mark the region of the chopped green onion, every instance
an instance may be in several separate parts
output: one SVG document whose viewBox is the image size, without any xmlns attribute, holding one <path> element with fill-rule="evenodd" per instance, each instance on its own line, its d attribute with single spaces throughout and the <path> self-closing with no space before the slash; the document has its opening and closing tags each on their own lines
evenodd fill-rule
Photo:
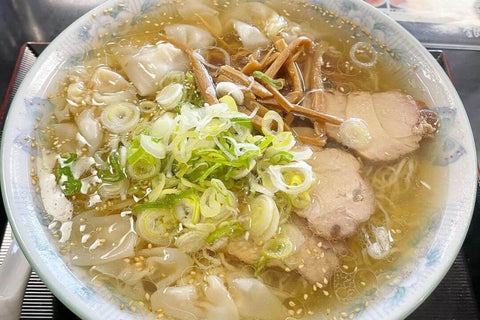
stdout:
<svg viewBox="0 0 480 320">
<path fill-rule="evenodd" d="M 63 162 L 63 164 L 69 164 L 77 160 L 78 156 L 76 153 L 65 153 L 61 155 L 61 158 L 64 159 Z"/>
<path fill-rule="evenodd" d="M 156 208 L 159 209 L 166 208 L 170 208 L 172 207 L 179 201 L 190 196 L 195 193 L 194 189 L 188 189 L 186 190 L 181 192 L 177 194 L 173 194 L 165 196 L 162 200 L 154 202 L 149 202 L 135 205 L 132 209 L 134 213 L 147 209 L 152 209 Z"/>
<path fill-rule="evenodd" d="M 275 202 L 272 197 L 262 194 L 254 198 L 250 203 L 250 214 L 251 220 L 250 233 L 253 239 L 257 241 L 265 241 L 269 239 L 274 235 L 278 228 L 279 222 L 279 212 Z"/>
<path fill-rule="evenodd" d="M 292 211 L 293 206 L 291 197 L 287 194 L 282 192 L 277 192 L 275 195 L 275 201 L 280 214 L 281 219 L 279 220 L 283 221 L 288 218 Z"/>
<path fill-rule="evenodd" d="M 185 187 L 192 188 L 198 191 L 203 192 L 207 189 L 197 184 L 193 183 L 182 177 L 181 176 L 180 181 Z"/>
<path fill-rule="evenodd" d="M 196 106 L 203 106 L 205 102 L 204 101 L 202 97 L 196 89 L 196 83 L 194 75 L 190 72 L 187 72 L 185 75 L 184 86 L 183 101 L 186 101 Z"/>
<path fill-rule="evenodd" d="M 254 274 L 257 278 L 266 266 L 270 259 L 263 255 L 262 255 L 258 261 L 257 262 L 255 266 L 255 270 Z"/>
<path fill-rule="evenodd" d="M 183 95 L 183 85 L 178 83 L 171 83 L 165 87 L 157 94 L 156 99 L 157 103 L 165 110 L 169 111 L 175 109 L 180 103 L 182 99 Z"/>
<path fill-rule="evenodd" d="M 314 180 L 312 167 L 303 161 L 294 162 L 284 165 L 273 165 L 269 166 L 267 171 L 269 174 L 274 187 L 283 192 L 290 194 L 297 194 L 308 190 L 312 185 Z"/>
<path fill-rule="evenodd" d="M 146 153 L 144 149 L 143 148 L 140 148 L 136 149 L 127 150 L 132 152 L 127 158 L 127 163 L 131 165 L 133 165 L 137 163 Z"/>
<path fill-rule="evenodd" d="M 232 111 L 238 111 L 237 103 L 233 97 L 229 95 L 225 95 L 219 99 L 219 103 L 220 102 L 227 104 Z"/>
<path fill-rule="evenodd" d="M 217 182 L 207 189 L 202 195 L 200 199 L 200 211 L 202 215 L 207 218 L 215 217 L 221 213 L 235 208 L 237 203 L 237 200 L 235 196 L 231 191 L 227 190 L 223 183 L 220 180 L 214 179 L 211 180 Z"/>
<path fill-rule="evenodd" d="M 262 72 L 260 71 L 254 71 L 252 74 L 253 77 L 259 79 L 264 82 L 269 84 L 273 86 L 275 89 L 280 90 L 284 87 L 285 83 L 285 80 L 282 78 L 274 79 L 268 76 Z"/>
<path fill-rule="evenodd" d="M 144 156 L 137 161 L 133 165 L 129 164 L 127 166 L 127 170 L 129 177 L 135 180 L 142 180 L 149 179 L 156 175 L 160 170 L 160 162 L 152 156 L 146 153 L 149 157 Z"/>
<path fill-rule="evenodd" d="M 277 237 L 279 238 L 271 239 L 265 243 L 263 247 L 263 251 L 264 255 L 268 258 L 275 259 L 280 259 L 288 257 L 294 250 L 294 245 L 291 240 L 287 237 Z"/>
<path fill-rule="evenodd" d="M 78 156 L 76 153 L 66 153 L 61 155 L 59 161 L 58 159 L 59 165 L 56 174 L 57 181 L 60 185 L 60 187 L 65 195 L 69 196 L 80 192 L 83 183 L 79 180 L 74 178 L 71 167 L 75 162 Z"/>
<path fill-rule="evenodd" d="M 213 166 L 206 170 L 202 176 L 200 176 L 198 180 L 199 180 L 200 184 L 203 184 L 206 178 L 216 170 L 221 167 L 221 164 L 219 163 L 217 163 L 213 165 Z"/>
<path fill-rule="evenodd" d="M 293 158 L 293 156 L 291 153 L 284 151 L 279 151 L 271 156 L 270 158 L 270 162 L 275 165 L 280 164 L 287 164 L 291 162 Z"/>
<path fill-rule="evenodd" d="M 136 230 L 139 236 L 144 239 L 153 244 L 160 245 L 168 245 L 170 241 L 167 231 L 168 231 L 166 224 L 164 224 L 164 220 L 168 220 L 171 214 L 169 210 L 165 209 L 149 209 L 141 212 L 138 216 L 136 222 Z"/>
<path fill-rule="evenodd" d="M 293 207 L 297 208 L 298 209 L 304 209 L 308 207 L 311 203 L 311 198 L 308 192 L 306 191 L 299 193 L 290 195 L 291 200 Z"/>
<path fill-rule="evenodd" d="M 262 136 L 255 144 L 260 148 L 261 152 L 264 152 L 267 148 L 272 142 L 274 138 L 273 136 Z"/>
<path fill-rule="evenodd" d="M 224 226 L 214 231 L 207 236 L 206 241 L 208 244 L 212 244 L 217 240 L 224 237 L 233 238 L 240 236 L 244 233 L 244 229 L 238 224 L 232 224 L 234 225 L 230 225 Z"/>
<path fill-rule="evenodd" d="M 186 76 L 184 72 L 180 71 L 171 71 L 167 73 L 162 80 L 162 84 L 161 82 L 162 87 L 165 87 L 172 83 L 181 83 L 185 82 L 186 78 Z"/>
<path fill-rule="evenodd" d="M 139 103 L 139 105 L 140 111 L 143 113 L 150 113 L 154 111 L 158 108 L 158 104 L 155 102 L 147 100 L 145 100 Z"/>
<path fill-rule="evenodd" d="M 160 174 L 153 178 L 152 181 L 152 189 L 151 191 L 148 195 L 148 199 L 150 202 L 155 201 L 159 198 L 165 186 L 166 182 L 166 177 L 164 173 L 160 173 Z"/>
<path fill-rule="evenodd" d="M 110 131 L 114 133 L 121 133 L 129 131 L 135 127 L 139 121 L 140 117 L 140 112 L 139 108 L 135 105 L 131 103 L 125 102 L 121 102 L 119 103 L 113 104 L 106 107 L 103 111 L 100 119 L 103 125 Z"/>
<path fill-rule="evenodd" d="M 177 135 L 173 140 L 170 146 L 171 147 L 171 151 L 175 159 L 176 160 L 181 163 L 186 163 L 190 160 L 195 145 L 198 141 L 198 134 L 195 132 L 189 131 L 185 133 Z"/>
<path fill-rule="evenodd" d="M 275 135 L 272 142 L 272 146 L 276 149 L 283 151 L 287 151 L 291 149 L 295 143 L 295 139 L 292 134 L 291 132 L 279 132 L 279 133 Z"/>
<path fill-rule="evenodd" d="M 262 131 L 265 136 L 273 135 L 274 136 L 279 134 L 283 132 L 284 126 L 284 122 L 282 117 L 276 112 L 272 110 L 269 110 L 263 117 L 261 123 L 262 127 L 261 128 Z M 276 123 L 276 131 L 273 131 L 273 123 Z"/>
<path fill-rule="evenodd" d="M 194 192 L 192 194 L 178 201 L 175 205 L 175 212 L 178 220 L 185 223 L 189 220 L 194 224 L 200 221 L 200 212 L 199 201 L 198 197 Z"/>
<path fill-rule="evenodd" d="M 140 144 L 143 149 L 151 155 L 158 159 L 164 159 L 166 155 L 166 147 L 164 143 L 159 139 L 151 136 L 143 135 L 144 134 L 140 135 Z"/>
</svg>

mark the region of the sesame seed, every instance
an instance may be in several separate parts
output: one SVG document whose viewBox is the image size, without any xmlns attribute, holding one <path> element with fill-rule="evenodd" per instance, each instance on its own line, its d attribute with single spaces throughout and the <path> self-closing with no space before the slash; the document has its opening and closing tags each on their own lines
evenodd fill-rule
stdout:
<svg viewBox="0 0 480 320">
<path fill-rule="evenodd" d="M 329 308 L 326 309 L 326 313 L 328 316 L 331 312 L 331 309 Z"/>
<path fill-rule="evenodd" d="M 367 307 L 368 307 L 369 303 L 368 301 L 365 301 L 364 306 Z"/>
<path fill-rule="evenodd" d="M 297 308 L 296 314 L 299 315 L 304 311 L 302 310 L 304 309 L 300 308 L 298 310 Z"/>
<path fill-rule="evenodd" d="M 317 247 L 322 247 L 322 242 L 318 242 L 317 245 Z"/>
<path fill-rule="evenodd" d="M 313 315 L 315 313 L 309 310 L 307 313 L 310 315 Z"/>
<path fill-rule="evenodd" d="M 289 304 L 288 302 L 289 306 L 294 307 L 296 305 L 294 301 L 289 301 Z"/>
<path fill-rule="evenodd" d="M 304 294 L 304 297 L 303 295 L 304 300 L 307 300 L 308 298 L 308 294 Z"/>
<path fill-rule="evenodd" d="M 125 306 L 125 305 L 123 302 L 120 306 L 120 309 L 123 310 L 124 310 Z"/>
<path fill-rule="evenodd" d="M 323 290 L 323 293 L 325 296 L 329 296 L 329 292 L 327 290 Z"/>
<path fill-rule="evenodd" d="M 291 317 L 292 316 L 295 314 L 295 311 L 290 309 L 289 308 L 288 313 Z"/>
</svg>

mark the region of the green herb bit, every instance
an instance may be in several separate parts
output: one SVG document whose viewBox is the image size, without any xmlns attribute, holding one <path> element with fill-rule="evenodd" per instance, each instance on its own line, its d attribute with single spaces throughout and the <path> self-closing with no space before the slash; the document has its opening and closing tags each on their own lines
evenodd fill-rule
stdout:
<svg viewBox="0 0 480 320">
<path fill-rule="evenodd" d="M 253 126 L 252 121 L 250 118 L 232 118 L 229 120 L 235 124 L 246 127 L 247 128 L 251 130 L 253 130 Z"/>
<path fill-rule="evenodd" d="M 57 182 L 61 182 L 62 176 L 66 176 L 66 180 L 62 182 L 60 186 L 63 192 L 66 196 L 70 196 L 78 193 L 81 189 L 82 185 L 81 181 L 74 178 L 70 167 L 69 166 L 65 166 L 63 167 L 59 167 L 57 171 Z"/>
<path fill-rule="evenodd" d="M 284 87 L 285 83 L 285 80 L 282 78 L 274 79 L 268 76 L 262 72 L 260 71 L 254 71 L 252 74 L 254 78 L 257 78 L 264 82 L 269 84 L 273 86 L 275 89 L 280 90 Z"/>
<path fill-rule="evenodd" d="M 78 156 L 76 153 L 65 153 L 61 155 L 61 158 L 64 159 L 63 164 L 68 164 L 72 163 L 77 160 Z"/>
<path fill-rule="evenodd" d="M 126 177 L 119 162 L 118 156 L 115 154 L 110 154 L 108 158 L 109 168 L 110 169 L 100 170 L 98 173 L 98 177 L 103 180 L 101 181 L 112 183 L 118 182 L 122 180 Z"/>
</svg>

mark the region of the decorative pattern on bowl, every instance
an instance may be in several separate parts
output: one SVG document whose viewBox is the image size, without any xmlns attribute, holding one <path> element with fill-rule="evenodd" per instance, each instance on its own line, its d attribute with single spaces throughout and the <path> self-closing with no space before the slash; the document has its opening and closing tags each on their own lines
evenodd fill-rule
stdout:
<svg viewBox="0 0 480 320">
<path fill-rule="evenodd" d="M 120 311 L 120 300 L 105 287 L 92 284 L 85 273 L 62 259 L 42 220 L 41 207 L 35 195 L 35 189 L 30 183 L 31 156 L 35 151 L 24 137 L 31 134 L 37 117 L 48 109 L 50 102 L 44 99 L 48 85 L 58 70 L 67 65 L 77 63 L 83 54 L 126 26 L 136 24 L 139 18 L 160 6 L 168 13 L 173 7 L 161 1 L 151 0 L 110 0 L 78 20 L 68 28 L 48 47 L 28 74 L 18 91 L 8 114 L 3 137 L 1 158 L 2 190 L 6 209 L 17 239 L 33 267 L 58 298 L 83 319 L 146 319 L 154 315 Z M 436 142 L 434 164 L 449 166 L 448 188 L 445 208 L 423 229 L 419 241 L 415 244 L 417 257 L 393 272 L 394 276 L 389 283 L 384 283 L 378 291 L 377 298 L 371 301 L 369 306 L 356 315 L 356 319 L 390 319 L 403 318 L 422 302 L 440 281 L 451 265 L 462 243 L 470 221 L 476 190 L 476 159 L 473 139 L 467 116 L 460 100 L 448 78 L 438 64 L 417 41 L 390 18 L 361 1 L 335 0 L 310 0 L 306 3 L 318 6 L 335 13 L 358 25 L 378 43 L 385 43 L 395 56 L 414 70 L 418 84 L 428 89 L 431 94 L 431 101 L 441 116 L 443 130 Z M 309 14 L 320 14 L 310 7 Z M 352 310 L 359 306 L 358 302 L 352 304 Z"/>
</svg>

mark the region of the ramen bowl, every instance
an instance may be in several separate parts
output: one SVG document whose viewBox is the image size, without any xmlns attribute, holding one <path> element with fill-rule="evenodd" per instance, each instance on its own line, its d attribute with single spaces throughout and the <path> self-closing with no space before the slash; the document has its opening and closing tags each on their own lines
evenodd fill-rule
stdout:
<svg viewBox="0 0 480 320">
<path fill-rule="evenodd" d="M 390 18 L 361 1 L 343 0 L 305 1 L 304 11 L 311 16 L 325 14 L 340 17 L 385 48 L 386 52 L 405 65 L 411 77 L 429 93 L 432 107 L 439 116 L 442 129 L 435 139 L 436 148 L 431 148 L 429 158 L 435 166 L 449 168 L 444 202 L 435 208 L 436 213 L 421 227 L 411 245 L 411 254 L 400 263 L 392 265 L 387 276 L 377 284 L 375 294 L 366 298 L 361 294 L 342 308 L 357 319 L 403 319 L 423 302 L 444 276 L 452 264 L 462 244 L 471 219 L 476 191 L 476 158 L 473 138 L 466 112 L 450 80 L 438 64 L 416 39 Z M 38 118 L 42 116 L 52 104 L 47 98 L 49 87 L 61 69 L 80 62 L 85 53 L 155 10 L 162 10 L 162 1 L 143 0 L 127 0 L 123 1 L 107 1 L 76 21 L 56 38 L 41 55 L 25 78 L 14 99 L 7 116 L 2 142 L 1 165 L 1 178 L 3 198 L 8 216 L 17 240 L 30 263 L 41 278 L 60 300 L 82 319 L 142 319 L 155 316 L 141 311 L 121 310 L 120 305 L 129 302 L 105 286 L 91 282 L 85 270 L 77 268 L 65 259 L 47 228 L 48 223 L 43 216 L 37 188 L 31 181 L 32 156 L 36 155 L 35 143 L 24 138 L 34 136 L 34 128 Z"/>
</svg>

